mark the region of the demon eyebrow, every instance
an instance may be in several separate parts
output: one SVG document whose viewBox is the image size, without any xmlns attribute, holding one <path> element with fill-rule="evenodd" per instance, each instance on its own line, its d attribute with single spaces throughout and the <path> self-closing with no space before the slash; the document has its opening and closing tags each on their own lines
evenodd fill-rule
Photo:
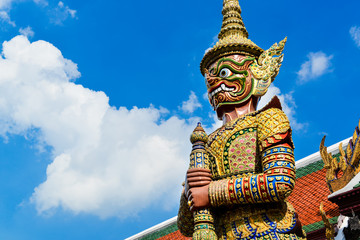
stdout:
<svg viewBox="0 0 360 240">
<path fill-rule="evenodd" d="M 244 65 L 247 61 L 252 61 L 256 59 L 253 57 L 248 57 L 244 58 L 241 62 L 238 62 L 230 58 L 223 57 L 225 58 L 220 59 L 217 64 L 215 68 L 215 73 L 213 74 L 217 74 L 219 69 L 219 65 L 223 63 L 224 62 L 228 61 L 240 67 Z"/>
</svg>

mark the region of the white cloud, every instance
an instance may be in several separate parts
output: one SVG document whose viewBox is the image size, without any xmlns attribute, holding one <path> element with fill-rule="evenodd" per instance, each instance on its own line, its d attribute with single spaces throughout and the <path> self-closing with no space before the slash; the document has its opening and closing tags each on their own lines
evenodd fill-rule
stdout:
<svg viewBox="0 0 360 240">
<path fill-rule="evenodd" d="M 204 54 L 211 50 L 216 43 L 217 43 L 219 39 L 218 40 L 218 35 L 214 35 L 216 36 L 213 36 L 212 41 L 212 43 L 211 43 L 209 48 L 206 49 Z"/>
<path fill-rule="evenodd" d="M 13 21 L 12 21 L 10 16 L 9 13 L 10 12 L 12 3 L 16 1 L 17 0 L 0 0 L 0 19 L 1 21 L 10 25 L 13 27 L 17 26 L 15 25 L 17 24 Z M 46 6 L 48 5 L 47 1 L 45 0 L 33 0 L 36 4 L 40 4 Z"/>
<path fill-rule="evenodd" d="M 16 26 L 15 22 L 11 20 L 9 15 L 6 11 L 2 10 L 4 11 L 0 11 L 0 19 L 1 21 L 10 25 L 14 27 Z"/>
<path fill-rule="evenodd" d="M 281 92 L 279 88 L 278 88 L 273 84 L 271 84 L 266 94 L 262 97 L 261 98 L 258 105 L 258 109 L 260 109 L 264 107 L 275 95 L 278 96 L 282 106 L 282 109 L 289 119 L 291 126 L 294 130 L 301 130 L 305 128 L 306 124 L 298 122 L 295 116 L 296 114 L 296 104 L 294 99 L 292 95 L 294 93 L 292 92 L 285 94 L 281 94 Z"/>
<path fill-rule="evenodd" d="M 183 102 L 181 108 L 181 110 L 185 112 L 186 113 L 193 113 L 197 108 L 201 108 L 202 106 L 198 100 L 198 99 L 194 92 L 192 90 L 191 92 L 188 100 Z"/>
<path fill-rule="evenodd" d="M 41 6 L 45 6 L 44 7 L 49 5 L 49 4 L 47 0 L 33 0 L 35 3 Z"/>
<path fill-rule="evenodd" d="M 62 25 L 65 20 L 69 18 L 67 17 L 76 18 L 76 15 L 77 11 L 72 9 L 71 9 L 61 1 L 59 1 L 56 8 L 54 8 L 51 12 L 51 20 L 53 23 L 58 25 Z"/>
<path fill-rule="evenodd" d="M 323 136 L 325 135 L 328 136 L 330 135 L 326 132 L 318 132 L 318 135 Z"/>
<path fill-rule="evenodd" d="M 93 91 L 73 82 L 76 78 L 80 77 L 76 64 L 64 58 L 59 50 L 48 42 L 40 41 L 30 43 L 25 36 L 18 36 L 3 44 L 3 52 L 0 61 L 0 134 L 5 137 L 10 134 L 20 134 L 25 136 L 30 132 L 35 136 L 39 145 L 44 144 L 52 148 L 53 161 L 47 168 L 45 181 L 36 187 L 31 198 L 39 213 L 48 213 L 60 208 L 76 213 L 88 213 L 103 217 L 115 216 L 124 217 L 135 214 L 147 206 L 168 207 L 178 205 L 178 198 L 186 169 L 191 146 L 188 137 L 196 125 L 196 119 L 185 120 L 174 117 L 165 117 L 166 109 L 152 107 L 128 109 L 124 107 L 116 108 L 110 106 L 108 97 L 102 92 Z"/>
<path fill-rule="evenodd" d="M 205 128 L 205 130 L 207 133 L 211 133 L 218 129 L 219 128 L 223 125 L 223 121 L 218 119 L 217 113 L 215 111 L 210 113 L 209 114 L 209 118 L 213 120 L 213 122 L 209 128 Z"/>
<path fill-rule="evenodd" d="M 213 48 L 211 47 L 207 48 L 204 52 L 204 54 L 205 54 Z"/>
<path fill-rule="evenodd" d="M 0 0 L 0 9 L 9 9 L 11 5 L 14 0 Z"/>
<path fill-rule="evenodd" d="M 299 79 L 299 84 L 307 82 L 312 79 L 319 77 L 324 74 L 331 71 L 330 69 L 331 63 L 331 59 L 333 58 L 333 54 L 329 56 L 324 53 L 320 51 L 318 52 L 311 52 L 307 55 L 308 59 L 308 60 L 301 65 L 301 69 L 297 72 Z"/>
<path fill-rule="evenodd" d="M 11 20 L 9 13 L 10 9 L 11 11 L 11 6 L 14 1 L 15 0 L 0 0 L 0 21 L 1 21 L 10 25 L 13 27 L 17 26 L 16 25 L 15 22 Z"/>
<path fill-rule="evenodd" d="M 55 24 L 60 25 L 62 25 L 64 21 L 70 17 L 74 19 L 75 18 L 77 18 L 76 14 L 78 14 L 76 10 L 70 8 L 61 1 L 60 0 L 56 6 L 57 7 L 52 7 L 48 10 L 50 17 L 50 21 Z M 0 0 L 0 21 L 4 23 L 8 24 L 13 27 L 16 27 L 16 23 L 11 18 L 9 14 L 13 2 L 16 2 L 16 0 Z M 33 0 L 33 2 L 40 6 L 44 7 L 48 7 L 49 5 L 48 1 L 46 0 Z M 21 31 L 20 33 L 24 35 Z M 22 30 L 24 29 L 20 29 L 20 31 Z M 32 35 L 28 35 L 26 36 L 30 36 Z"/>
<path fill-rule="evenodd" d="M 352 38 L 357 46 L 360 47 L 360 27 L 358 26 L 354 26 L 350 28 L 349 32 Z"/>
<path fill-rule="evenodd" d="M 64 9 L 64 12 L 68 14 L 73 18 L 75 18 L 76 14 L 76 10 L 70 9 L 67 5 L 66 7 L 62 1 L 59 1 L 58 6 L 60 9 Z"/>
<path fill-rule="evenodd" d="M 30 26 L 25 27 L 27 28 L 21 28 L 19 29 L 19 33 L 29 38 L 33 37 L 34 36 L 34 32 Z"/>
<path fill-rule="evenodd" d="M 203 93 L 202 97 L 205 101 L 209 101 L 208 92 L 207 91 Z"/>
</svg>

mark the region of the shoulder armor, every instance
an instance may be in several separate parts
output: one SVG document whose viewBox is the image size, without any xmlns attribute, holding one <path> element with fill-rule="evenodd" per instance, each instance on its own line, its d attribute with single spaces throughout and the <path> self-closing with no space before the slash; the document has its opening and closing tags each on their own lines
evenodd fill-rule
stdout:
<svg viewBox="0 0 360 240">
<path fill-rule="evenodd" d="M 281 109 L 277 108 L 270 108 L 266 110 L 261 112 L 257 115 L 258 131 L 258 135 L 259 139 L 261 142 L 267 139 L 268 138 L 276 135 L 285 133 L 290 130 L 290 124 L 288 119 L 284 112 Z"/>
</svg>

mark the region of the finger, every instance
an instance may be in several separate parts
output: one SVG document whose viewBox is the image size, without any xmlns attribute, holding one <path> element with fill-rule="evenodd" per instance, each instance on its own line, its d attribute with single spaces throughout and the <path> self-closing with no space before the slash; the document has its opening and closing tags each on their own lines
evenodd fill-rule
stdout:
<svg viewBox="0 0 360 240">
<path fill-rule="evenodd" d="M 189 197 L 191 194 L 191 189 L 189 189 L 186 193 L 186 197 L 189 201 L 190 200 Z"/>
<path fill-rule="evenodd" d="M 203 185 L 203 184 L 207 185 L 208 184 L 213 180 L 209 179 L 200 179 L 192 181 L 191 180 L 188 184 L 190 188 L 192 185 L 190 184 L 198 184 Z"/>
<path fill-rule="evenodd" d="M 209 177 L 199 176 L 194 177 L 188 178 L 188 183 L 195 182 L 205 181 L 209 181 L 213 180 Z"/>
<path fill-rule="evenodd" d="M 187 174 L 187 179 L 193 177 L 201 176 L 206 177 L 207 177 L 211 178 L 212 176 L 212 174 L 207 172 L 192 172 Z"/>
<path fill-rule="evenodd" d="M 208 169 L 202 168 L 191 168 L 193 169 L 189 169 L 187 172 L 187 173 L 198 172 L 205 172 L 210 173 L 212 172 Z"/>
<path fill-rule="evenodd" d="M 189 183 L 189 186 L 190 188 L 195 187 L 201 187 L 207 185 L 209 185 L 211 181 L 197 181 L 199 182 L 195 182 Z"/>
<path fill-rule="evenodd" d="M 190 211 L 195 211 L 199 208 L 195 206 L 194 202 L 193 201 L 190 207 Z"/>
<path fill-rule="evenodd" d="M 205 174 L 207 175 L 203 174 L 192 174 L 188 176 L 187 179 L 188 181 L 192 179 L 192 178 L 201 177 L 205 179 L 212 179 L 211 175 Z"/>
<path fill-rule="evenodd" d="M 192 193 L 190 189 L 187 193 L 187 197 L 188 201 L 192 201 L 193 200 L 192 195 Z"/>
</svg>

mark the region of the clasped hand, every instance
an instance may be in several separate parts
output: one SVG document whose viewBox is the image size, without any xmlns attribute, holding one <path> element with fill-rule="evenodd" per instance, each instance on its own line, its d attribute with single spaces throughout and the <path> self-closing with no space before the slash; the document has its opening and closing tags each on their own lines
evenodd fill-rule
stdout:
<svg viewBox="0 0 360 240">
<path fill-rule="evenodd" d="M 193 211 L 198 209 L 205 208 L 210 206 L 209 193 L 208 195 L 209 189 L 209 185 L 211 181 L 211 171 L 206 169 L 200 168 L 194 168 L 187 171 L 185 186 L 185 194 L 190 204 L 190 210 Z"/>
</svg>

